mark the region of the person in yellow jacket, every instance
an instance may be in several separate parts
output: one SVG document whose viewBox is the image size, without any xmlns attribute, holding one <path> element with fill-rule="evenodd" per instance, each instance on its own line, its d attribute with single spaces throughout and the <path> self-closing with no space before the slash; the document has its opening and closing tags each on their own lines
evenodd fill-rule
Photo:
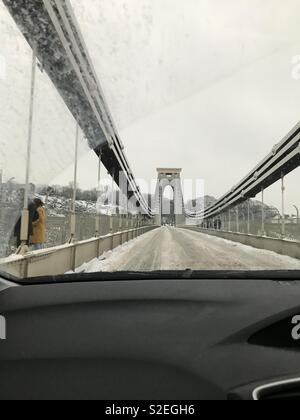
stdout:
<svg viewBox="0 0 300 420">
<path fill-rule="evenodd" d="M 46 214 L 44 206 L 44 203 L 39 199 L 35 199 L 34 202 L 36 206 L 36 210 L 38 215 L 38 219 L 37 220 L 33 222 L 33 234 L 31 239 L 31 243 L 33 247 L 34 250 L 40 250 L 44 249 L 45 245 L 46 237 Z"/>
</svg>

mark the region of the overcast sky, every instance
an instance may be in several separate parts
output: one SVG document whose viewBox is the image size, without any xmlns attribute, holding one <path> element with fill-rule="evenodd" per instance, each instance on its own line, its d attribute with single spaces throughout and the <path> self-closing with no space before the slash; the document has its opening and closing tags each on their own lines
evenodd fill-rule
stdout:
<svg viewBox="0 0 300 420">
<path fill-rule="evenodd" d="M 157 167 L 182 167 L 184 179 L 204 178 L 207 194 L 218 197 L 234 185 L 285 136 L 300 119 L 300 81 L 293 60 L 300 55 L 299 28 L 300 1 L 294 0 L 72 0 L 73 6 L 112 113 L 120 133 L 129 160 L 136 177 L 148 180 L 155 178 Z M 36 132 L 35 165 L 32 176 L 46 182 L 68 183 L 72 176 L 72 163 L 66 152 L 72 151 L 74 135 L 73 120 L 53 90 L 45 74 L 40 76 Z M 0 52 L 11 70 L 0 86 L 0 93 L 10 105 L 10 112 L 17 109 L 19 121 L 26 121 L 26 97 L 29 86 L 12 87 L 14 79 L 19 76 L 20 68 L 30 65 L 30 52 L 18 33 L 14 32 L 12 23 L 1 4 L 0 13 Z M 13 172 L 9 163 L 18 161 L 13 154 L 22 149 L 22 132 L 16 132 L 18 125 L 14 129 L 15 149 L 6 135 L 9 118 L 8 113 L 2 128 L 2 166 L 9 175 Z M 83 188 L 95 185 L 97 163 L 95 157 L 81 145 L 80 184 Z M 292 204 L 300 204 L 299 183 L 300 173 L 298 169 L 287 179 L 288 213 Z M 270 204 L 280 205 L 280 187 L 276 185 L 266 192 L 266 198 Z M 23 100 L 11 100 L 12 88 L 15 95 L 22 93 Z M 14 173 L 22 177 L 21 159 Z M 47 164 L 38 154 L 43 150 L 47 155 Z M 17 43 L 19 49 L 13 56 L 9 53 Z M 29 70 L 21 76 L 27 81 Z M 47 133 L 43 132 L 46 118 Z M 60 151 L 56 157 L 57 147 Z"/>
</svg>

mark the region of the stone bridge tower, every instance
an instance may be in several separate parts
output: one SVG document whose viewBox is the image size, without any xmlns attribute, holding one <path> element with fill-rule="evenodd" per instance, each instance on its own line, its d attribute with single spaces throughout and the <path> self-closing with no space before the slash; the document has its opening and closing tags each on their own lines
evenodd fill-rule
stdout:
<svg viewBox="0 0 300 420">
<path fill-rule="evenodd" d="M 175 226 L 185 225 L 185 214 L 184 203 L 181 180 L 181 175 L 182 169 L 172 168 L 157 168 L 158 178 L 156 190 L 155 194 L 156 210 L 156 224 L 161 226 L 164 222 L 164 216 L 169 216 L 169 220 L 173 220 Z M 174 202 L 170 209 L 164 209 L 164 202 L 163 200 L 165 188 L 169 186 L 173 189 Z"/>
</svg>

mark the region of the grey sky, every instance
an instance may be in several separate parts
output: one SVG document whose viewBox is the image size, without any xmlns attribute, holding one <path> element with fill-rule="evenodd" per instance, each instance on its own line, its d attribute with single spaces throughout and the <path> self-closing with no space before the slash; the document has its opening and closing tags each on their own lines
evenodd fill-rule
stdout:
<svg viewBox="0 0 300 420">
<path fill-rule="evenodd" d="M 293 57 L 300 55 L 299 28 L 300 2 L 294 0 L 143 0 L 71 0 L 114 118 L 116 122 L 132 168 L 137 178 L 153 179 L 156 175 L 156 168 L 162 166 L 182 167 L 184 178 L 204 178 L 206 186 L 206 193 L 218 197 L 234 184 L 271 150 L 273 146 L 299 121 L 300 97 L 300 81 L 292 77 Z M 1 3 L 0 14 L 0 54 L 5 56 L 9 70 L 4 83 L 0 81 L 0 92 L 9 108 L 4 109 L 4 123 L 0 127 L 2 156 L 0 162 L 8 177 L 12 172 L 22 179 L 22 158 L 27 107 L 28 80 L 30 59 L 30 51 L 13 27 Z M 67 183 L 72 178 L 72 155 L 74 135 L 73 121 L 45 75 L 39 75 L 36 123 L 35 156 L 32 176 L 34 181 Z M 82 187 L 95 186 L 97 160 L 81 146 L 80 183 Z M 288 205 L 300 204 L 298 188 L 299 170 L 288 178 Z M 275 186 L 266 192 L 266 200 L 279 207 L 280 187 Z M 10 134 L 15 140 L 13 147 L 7 135 L 11 114 L 18 118 Z M 17 164 L 13 172 L 11 161 Z M 12 99 L 11 94 L 18 95 L 18 99 Z"/>
</svg>

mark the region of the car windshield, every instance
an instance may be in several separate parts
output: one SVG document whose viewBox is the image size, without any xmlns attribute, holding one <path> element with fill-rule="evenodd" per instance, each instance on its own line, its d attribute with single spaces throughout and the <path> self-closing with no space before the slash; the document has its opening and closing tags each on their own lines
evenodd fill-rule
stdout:
<svg viewBox="0 0 300 420">
<path fill-rule="evenodd" d="M 0 272 L 19 278 L 106 272 L 201 271 L 238 271 L 243 272 L 289 270 L 300 270 L 300 197 L 299 193 L 300 137 L 299 108 L 300 89 L 299 0 L 121 0 L 0 0 Z"/>
</svg>

